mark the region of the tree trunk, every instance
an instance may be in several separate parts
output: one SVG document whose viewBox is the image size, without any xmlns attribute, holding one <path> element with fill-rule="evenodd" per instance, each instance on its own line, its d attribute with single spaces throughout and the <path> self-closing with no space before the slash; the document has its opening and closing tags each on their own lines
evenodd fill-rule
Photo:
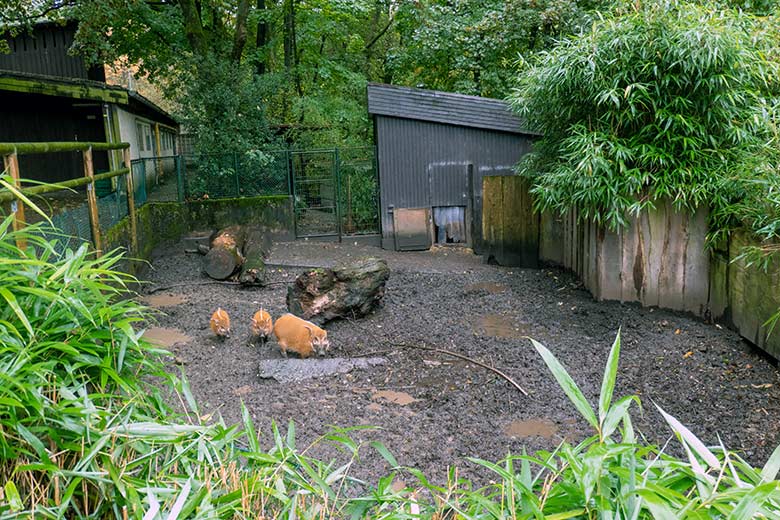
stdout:
<svg viewBox="0 0 780 520">
<path fill-rule="evenodd" d="M 194 0 L 179 0 L 179 2 L 184 20 L 185 33 L 193 52 L 200 57 L 204 55 L 206 46 L 205 41 L 205 34 L 202 23 L 200 13 L 200 9 Z"/>
<path fill-rule="evenodd" d="M 210 277 L 217 280 L 224 280 L 228 278 L 232 275 L 243 265 L 244 259 L 241 252 L 245 241 L 245 232 L 243 228 L 239 226 L 232 226 L 220 230 L 212 241 L 211 248 L 208 253 L 204 256 L 202 264 L 203 271 Z"/>
<path fill-rule="evenodd" d="M 244 254 L 245 260 L 241 269 L 241 273 L 239 277 L 239 282 L 246 285 L 263 285 L 265 278 L 265 264 L 264 259 L 270 251 L 271 243 L 270 236 L 260 228 L 250 228 L 246 230 L 246 240 L 244 246 Z"/>
<path fill-rule="evenodd" d="M 320 325 L 335 318 L 358 318 L 368 315 L 381 305 L 385 290 L 385 285 L 389 275 L 389 269 L 385 260 L 374 258 L 367 258 L 333 269 L 317 269 L 303 273 L 288 288 L 287 305 L 290 312 Z"/>
<path fill-rule="evenodd" d="M 236 17 L 234 39 L 231 55 L 232 60 L 237 63 L 241 61 L 243 51 L 247 38 L 247 20 L 249 12 L 249 0 L 240 0 L 237 11 Z"/>
<path fill-rule="evenodd" d="M 256 39 L 256 50 L 258 55 L 256 69 L 258 75 L 263 75 L 266 71 L 266 54 L 267 50 L 265 48 L 270 39 L 270 34 L 268 21 L 265 17 L 267 13 L 265 0 L 257 0 L 256 9 L 260 14 L 260 20 L 258 21 Z"/>
</svg>

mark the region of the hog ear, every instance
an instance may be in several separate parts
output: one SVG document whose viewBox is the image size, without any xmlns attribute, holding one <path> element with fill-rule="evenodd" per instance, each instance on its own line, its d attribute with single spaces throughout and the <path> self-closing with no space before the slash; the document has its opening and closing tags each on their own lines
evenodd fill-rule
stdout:
<svg viewBox="0 0 780 520">
<path fill-rule="evenodd" d="M 304 328 L 309 332 L 309 336 L 311 340 L 314 336 L 313 329 L 308 325 L 304 325 Z"/>
</svg>

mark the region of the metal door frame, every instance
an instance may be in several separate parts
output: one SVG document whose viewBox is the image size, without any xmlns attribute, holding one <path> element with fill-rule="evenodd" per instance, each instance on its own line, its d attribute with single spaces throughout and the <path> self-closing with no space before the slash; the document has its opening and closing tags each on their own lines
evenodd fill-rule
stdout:
<svg viewBox="0 0 780 520">
<path fill-rule="evenodd" d="M 337 238 L 339 242 L 342 240 L 342 227 L 340 209 L 340 205 L 339 152 L 337 148 L 331 149 L 293 150 L 288 151 L 288 166 L 293 209 L 294 230 L 296 238 Z M 332 209 L 335 220 L 334 232 L 320 233 L 302 234 L 299 225 L 300 216 L 299 211 L 304 212 L 313 208 L 306 208 L 299 210 L 297 207 L 297 199 L 298 185 L 304 177 L 299 177 L 299 173 L 296 170 L 294 157 L 302 157 L 315 154 L 331 154 L 332 162 L 330 180 L 331 178 L 333 189 L 333 206 L 317 208 L 315 209 Z M 318 180 L 316 182 L 321 185 L 324 183 Z"/>
</svg>

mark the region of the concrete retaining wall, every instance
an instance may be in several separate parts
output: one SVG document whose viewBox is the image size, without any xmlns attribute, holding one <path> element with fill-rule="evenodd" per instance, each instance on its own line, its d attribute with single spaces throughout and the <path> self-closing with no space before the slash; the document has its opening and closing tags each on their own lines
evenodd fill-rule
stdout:
<svg viewBox="0 0 780 520">
<path fill-rule="evenodd" d="M 290 240 L 294 238 L 294 225 L 292 205 L 289 196 L 265 196 L 234 199 L 207 200 L 184 203 L 172 202 L 149 202 L 137 209 L 138 251 L 134 254 L 129 254 L 136 260 L 127 260 L 122 269 L 133 274 L 142 273 L 156 248 L 177 242 L 184 234 L 197 230 L 216 229 L 236 224 L 252 224 L 266 227 L 274 240 Z M 106 232 L 104 239 L 106 251 L 120 247 L 130 252 L 130 220 L 126 217 Z"/>
</svg>

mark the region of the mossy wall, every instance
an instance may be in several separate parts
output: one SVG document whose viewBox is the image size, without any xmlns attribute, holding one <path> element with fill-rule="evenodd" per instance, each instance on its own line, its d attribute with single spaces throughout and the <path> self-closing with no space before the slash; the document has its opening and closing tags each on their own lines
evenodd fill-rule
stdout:
<svg viewBox="0 0 780 520">
<path fill-rule="evenodd" d="M 196 201 L 184 203 L 174 202 L 150 202 L 137 209 L 138 252 L 128 255 L 134 258 L 125 262 L 121 269 L 136 275 L 142 273 L 156 249 L 177 242 L 183 235 L 196 230 L 216 229 L 237 224 L 262 226 L 269 230 L 275 240 L 289 240 L 294 238 L 294 224 L 292 207 L 289 196 L 264 196 L 247 198 Z M 130 252 L 131 239 L 129 218 L 127 216 L 106 232 L 103 240 L 105 249 L 110 250 L 120 247 Z"/>
<path fill-rule="evenodd" d="M 486 250 L 502 265 L 532 266 L 536 259 L 543 263 L 554 263 L 574 271 L 597 300 L 636 301 L 643 305 L 690 312 L 703 318 L 721 321 L 736 329 L 739 334 L 774 357 L 780 360 L 780 323 L 773 332 L 765 324 L 780 308 L 780 259 L 766 269 L 746 266 L 738 257 L 751 240 L 744 233 L 735 233 L 728 241 L 711 248 L 704 246 L 708 230 L 708 214 L 704 208 L 694 213 L 677 211 L 669 201 L 658 202 L 654 209 L 632 216 L 628 227 L 612 232 L 589 221 L 581 221 L 574 210 L 563 216 L 545 213 L 540 216 L 532 211 L 532 203 L 520 177 L 485 177 L 482 223 Z"/>
</svg>

